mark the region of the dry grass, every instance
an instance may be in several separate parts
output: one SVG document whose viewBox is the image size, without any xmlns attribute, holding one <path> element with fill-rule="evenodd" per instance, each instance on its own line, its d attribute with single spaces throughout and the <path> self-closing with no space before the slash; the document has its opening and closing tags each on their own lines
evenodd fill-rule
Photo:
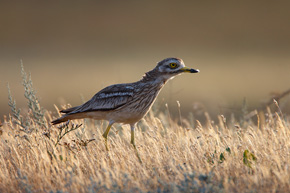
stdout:
<svg viewBox="0 0 290 193">
<path fill-rule="evenodd" d="M 97 192 L 101 191 L 122 192 L 149 191 L 176 192 L 219 192 L 285 192 L 290 190 L 289 185 L 290 176 L 289 167 L 290 160 L 289 151 L 290 145 L 289 141 L 290 133 L 289 122 L 285 122 L 276 114 L 268 118 L 261 128 L 257 128 L 253 123 L 244 128 L 225 123 L 221 116 L 220 123 L 216 124 L 209 122 L 203 127 L 198 123 L 195 128 L 184 119 L 183 124 L 185 129 L 161 113 L 155 117 L 152 112 L 138 125 L 136 141 L 144 164 L 140 164 L 129 142 L 130 136 L 129 128 L 125 126 L 114 127 L 109 136 L 110 151 L 106 152 L 101 134 L 105 126 L 103 122 L 87 121 L 85 125 L 77 130 L 69 133 L 62 139 L 59 145 L 55 146 L 59 128 L 51 127 L 47 131 L 29 132 L 21 131 L 21 126 L 14 124 L 10 118 L 3 123 L 0 147 L 1 156 L 0 177 L 0 192 L 46 192 L 50 191 L 75 192 Z M 48 113 L 46 117 L 51 122 L 51 118 Z M 31 119 L 31 125 L 37 126 Z M 96 139 L 88 143 L 87 139 Z M 248 156 L 244 151 L 248 149 Z"/>
<path fill-rule="evenodd" d="M 238 123 L 235 119 L 227 120 L 224 116 L 219 116 L 219 123 L 214 123 L 205 112 L 208 121 L 202 125 L 197 121 L 190 121 L 179 116 L 177 121 L 171 119 L 168 112 L 150 112 L 138 125 L 136 133 L 136 143 L 144 164 L 140 164 L 130 143 L 130 130 L 128 126 L 115 125 L 109 135 L 109 143 L 110 151 L 106 152 L 102 135 L 107 123 L 102 121 L 82 120 L 71 123 L 60 128 L 67 128 L 67 132 L 57 145 L 56 144 L 61 129 L 48 124 L 52 119 L 52 113 L 41 109 L 36 97 L 32 98 L 30 106 L 36 105 L 39 116 L 35 116 L 35 110 L 31 109 L 22 116 L 10 94 L 9 103 L 12 109 L 12 115 L 5 118 L 0 129 L 1 138 L 0 145 L 0 192 L 141 192 L 289 192 L 290 173 L 289 169 L 290 159 L 290 134 L 289 121 L 279 110 L 275 113 L 271 113 L 269 109 L 267 113 L 257 113 L 253 115 L 258 119 L 258 124 L 254 124 L 250 117 Z M 30 78 L 26 84 L 30 84 Z M 34 92 L 29 92 L 34 96 Z M 178 123 L 182 119 L 182 124 Z"/>
</svg>

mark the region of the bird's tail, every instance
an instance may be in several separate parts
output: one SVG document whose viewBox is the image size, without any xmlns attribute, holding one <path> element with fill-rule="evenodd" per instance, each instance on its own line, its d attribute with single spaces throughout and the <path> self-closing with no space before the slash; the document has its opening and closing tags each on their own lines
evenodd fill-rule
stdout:
<svg viewBox="0 0 290 193">
<path fill-rule="evenodd" d="M 77 119 L 81 117 L 79 116 L 82 114 L 78 113 L 74 113 L 72 112 L 78 108 L 78 106 L 74 107 L 73 107 L 59 111 L 62 113 L 64 113 L 66 114 L 61 117 L 55 120 L 54 120 L 51 122 L 53 125 L 68 121 L 69 120 Z"/>
<path fill-rule="evenodd" d="M 52 121 L 51 123 L 54 125 L 64 122 L 65 122 L 71 119 L 69 117 L 71 116 L 65 115 L 57 119 Z"/>
<path fill-rule="evenodd" d="M 68 120 L 81 119 L 86 117 L 84 113 L 75 113 L 71 114 L 70 113 L 66 114 L 59 118 L 51 122 L 53 125 L 68 121 Z"/>
</svg>

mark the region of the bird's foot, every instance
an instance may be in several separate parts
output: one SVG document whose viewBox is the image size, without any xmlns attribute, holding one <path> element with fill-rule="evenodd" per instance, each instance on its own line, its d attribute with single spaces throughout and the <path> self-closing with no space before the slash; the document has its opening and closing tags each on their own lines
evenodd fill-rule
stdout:
<svg viewBox="0 0 290 193">
<path fill-rule="evenodd" d="M 107 137 L 103 135 L 105 142 L 105 147 L 108 152 L 109 150 L 107 141 Z"/>
<path fill-rule="evenodd" d="M 135 143 L 132 143 L 131 141 L 131 143 L 133 146 L 137 157 L 140 163 L 142 164 L 142 160 L 136 147 Z"/>
</svg>

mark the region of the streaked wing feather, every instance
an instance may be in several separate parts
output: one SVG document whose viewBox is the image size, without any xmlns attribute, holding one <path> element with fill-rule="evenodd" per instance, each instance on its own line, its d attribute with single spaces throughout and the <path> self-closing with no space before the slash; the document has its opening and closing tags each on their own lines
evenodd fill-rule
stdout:
<svg viewBox="0 0 290 193">
<path fill-rule="evenodd" d="M 67 109 L 64 109 L 59 112 L 63 113 L 68 113 L 73 111 L 77 109 L 78 107 L 77 105 L 76 107 L 72 107 Z"/>
<path fill-rule="evenodd" d="M 129 84 L 115 84 L 117 85 L 112 85 L 105 88 L 100 91 L 96 94 L 88 101 L 73 111 L 68 114 L 71 114 L 83 112 L 100 111 L 104 111 L 113 110 L 120 107 L 124 105 L 131 100 L 134 92 L 134 87 L 130 86 L 127 85 Z"/>
</svg>

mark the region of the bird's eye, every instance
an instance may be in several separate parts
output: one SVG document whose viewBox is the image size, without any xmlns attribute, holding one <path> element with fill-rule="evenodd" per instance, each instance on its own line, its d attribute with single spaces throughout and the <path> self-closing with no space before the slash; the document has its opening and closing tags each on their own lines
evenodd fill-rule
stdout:
<svg viewBox="0 0 290 193">
<path fill-rule="evenodd" d="M 170 63 L 170 68 L 172 68 L 172 69 L 177 67 L 177 64 L 175 63 Z"/>
</svg>

